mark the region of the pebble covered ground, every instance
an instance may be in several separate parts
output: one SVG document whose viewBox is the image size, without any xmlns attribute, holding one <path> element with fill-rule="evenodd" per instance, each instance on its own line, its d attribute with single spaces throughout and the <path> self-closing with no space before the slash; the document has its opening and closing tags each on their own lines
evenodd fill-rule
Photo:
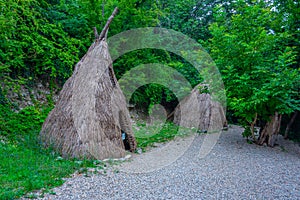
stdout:
<svg viewBox="0 0 300 200">
<path fill-rule="evenodd" d="M 106 173 L 92 173 L 87 177 L 83 175 L 77 175 L 72 178 L 68 178 L 64 184 L 60 187 L 52 189 L 55 194 L 45 194 L 42 199 L 64 199 L 134 199 L 235 199 L 239 200 L 244 199 L 288 199 L 295 200 L 300 199 L 300 149 L 299 145 L 279 138 L 279 145 L 273 148 L 246 143 L 245 139 L 241 135 L 242 129 L 236 126 L 232 126 L 229 130 L 222 133 L 218 141 L 210 153 L 205 158 L 199 158 L 198 154 L 204 137 L 203 135 L 195 138 L 187 151 L 173 163 L 158 170 L 146 173 L 135 173 L 118 170 L 118 167 L 112 167 L 108 169 Z M 132 159 L 147 157 L 143 153 L 140 155 L 134 155 Z M 135 162 L 127 162 L 121 165 L 129 167 Z M 160 156 L 151 162 L 160 162 Z"/>
</svg>

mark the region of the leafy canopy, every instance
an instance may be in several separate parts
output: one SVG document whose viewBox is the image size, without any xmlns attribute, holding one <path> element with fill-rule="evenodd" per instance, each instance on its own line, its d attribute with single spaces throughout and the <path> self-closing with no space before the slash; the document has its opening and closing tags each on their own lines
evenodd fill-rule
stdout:
<svg viewBox="0 0 300 200">
<path fill-rule="evenodd" d="M 215 22 L 210 27 L 210 31 L 213 36 L 211 40 L 211 54 L 215 60 L 223 76 L 226 88 L 229 109 L 232 109 L 238 117 L 242 118 L 248 124 L 252 122 L 257 112 L 260 119 L 266 120 L 271 115 L 277 112 L 284 114 L 288 114 L 300 108 L 300 103 L 298 98 L 297 83 L 299 83 L 299 70 L 292 67 L 295 62 L 297 53 L 294 47 L 289 45 L 292 35 L 288 32 L 283 30 L 277 31 L 274 26 L 282 26 L 284 22 L 278 20 L 276 12 L 272 11 L 272 7 L 267 5 L 262 1 L 254 5 L 250 5 L 242 1 L 236 2 L 236 13 L 227 19 L 225 10 L 221 7 L 216 8 Z"/>
</svg>

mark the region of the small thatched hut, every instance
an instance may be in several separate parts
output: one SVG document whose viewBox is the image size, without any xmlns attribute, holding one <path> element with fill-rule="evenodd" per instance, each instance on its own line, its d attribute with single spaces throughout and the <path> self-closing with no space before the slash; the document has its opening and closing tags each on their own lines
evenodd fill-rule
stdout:
<svg viewBox="0 0 300 200">
<path fill-rule="evenodd" d="M 45 146 L 53 148 L 65 157 L 88 158 L 98 159 L 113 158 L 117 158 L 125 156 L 125 146 L 131 151 L 135 150 L 136 146 L 135 140 L 132 131 L 130 117 L 126 105 L 126 101 L 117 81 L 112 66 L 112 62 L 106 41 L 106 34 L 109 24 L 117 10 L 115 10 L 99 37 L 95 32 L 96 39 L 89 49 L 85 56 L 78 62 L 72 75 L 67 81 L 63 87 L 58 101 L 55 107 L 50 113 L 44 124 L 40 133 L 41 139 Z M 124 142 L 124 134 L 126 137 L 127 142 Z"/>
<path fill-rule="evenodd" d="M 219 102 L 213 100 L 211 96 L 207 91 L 209 90 L 208 85 L 200 84 L 192 90 L 191 94 L 182 100 L 175 109 L 173 113 L 173 122 L 178 125 L 185 127 L 191 128 L 196 124 L 198 124 L 198 127 L 194 127 L 200 131 L 207 132 L 211 132 L 220 130 L 227 126 L 227 123 L 224 109 Z M 198 105 L 198 109 L 195 109 L 195 105 Z M 192 119 L 190 120 L 183 120 L 181 119 Z M 195 119 L 194 116 L 200 117 Z M 197 120 L 196 122 L 192 120 Z"/>
</svg>

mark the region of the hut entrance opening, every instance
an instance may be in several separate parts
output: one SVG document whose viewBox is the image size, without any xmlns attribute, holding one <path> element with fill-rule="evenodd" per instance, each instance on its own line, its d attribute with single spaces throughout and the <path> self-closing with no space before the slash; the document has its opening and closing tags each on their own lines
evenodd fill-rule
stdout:
<svg viewBox="0 0 300 200">
<path fill-rule="evenodd" d="M 122 130 L 121 129 L 122 138 L 125 149 L 125 150 L 130 151 L 130 145 L 128 139 L 128 134 Z"/>
<path fill-rule="evenodd" d="M 136 147 L 136 142 L 134 136 L 132 135 L 132 131 L 129 120 L 130 120 L 129 116 L 126 116 L 124 112 L 123 111 L 119 111 L 119 123 L 121 132 L 121 136 L 124 146 L 125 150 L 127 150 L 131 152 L 135 151 Z"/>
</svg>

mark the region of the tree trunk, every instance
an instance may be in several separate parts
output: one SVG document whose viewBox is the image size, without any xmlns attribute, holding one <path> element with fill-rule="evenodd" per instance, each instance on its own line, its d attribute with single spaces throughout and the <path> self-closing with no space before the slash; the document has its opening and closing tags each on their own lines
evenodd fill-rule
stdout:
<svg viewBox="0 0 300 200">
<path fill-rule="evenodd" d="M 256 112 L 255 117 L 253 121 L 250 125 L 250 128 L 253 140 L 255 141 L 253 142 L 257 142 L 254 132 L 254 127 L 256 123 L 257 119 L 257 115 L 258 116 Z"/>
<path fill-rule="evenodd" d="M 260 135 L 259 139 L 257 143 L 260 145 L 264 144 L 265 142 L 268 146 L 272 147 L 274 146 L 277 140 L 278 135 L 280 128 L 282 115 L 279 115 L 277 111 L 275 114 L 275 115 L 270 117 L 270 121 L 265 125 Z"/>
<path fill-rule="evenodd" d="M 289 130 L 292 125 L 298 114 L 298 111 L 295 111 L 295 112 L 290 120 L 290 121 L 287 126 L 285 131 L 284 138 L 287 139 L 288 138 L 288 134 Z"/>
</svg>

